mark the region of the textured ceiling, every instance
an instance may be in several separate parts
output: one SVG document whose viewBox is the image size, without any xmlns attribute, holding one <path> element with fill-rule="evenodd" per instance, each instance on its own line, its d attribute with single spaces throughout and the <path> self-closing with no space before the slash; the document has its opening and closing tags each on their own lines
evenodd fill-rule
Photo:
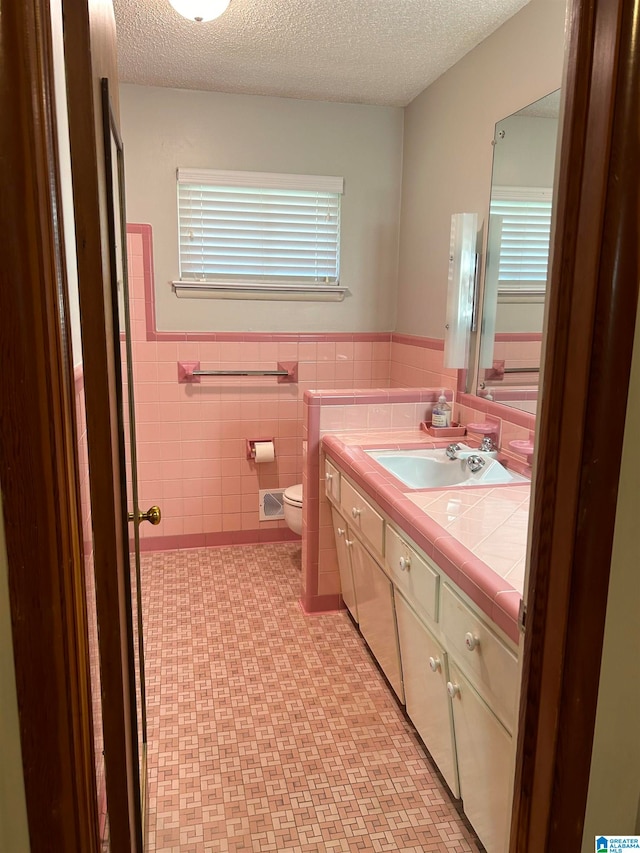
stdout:
<svg viewBox="0 0 640 853">
<path fill-rule="evenodd" d="M 404 106 L 459 59 L 525 5 L 529 0 L 235 0 L 218 20 L 199 24 L 182 19 L 165 0 L 115 0 L 121 81 L 156 86 L 361 103 Z"/>
</svg>

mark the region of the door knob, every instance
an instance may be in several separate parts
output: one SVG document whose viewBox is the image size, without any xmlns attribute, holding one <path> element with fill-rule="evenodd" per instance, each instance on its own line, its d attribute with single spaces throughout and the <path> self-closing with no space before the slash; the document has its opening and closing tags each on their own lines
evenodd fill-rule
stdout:
<svg viewBox="0 0 640 853">
<path fill-rule="evenodd" d="M 159 524 L 161 520 L 161 509 L 157 506 L 153 506 L 145 512 L 138 511 L 137 518 L 139 522 L 144 521 L 148 521 L 154 526 Z M 135 516 L 134 513 L 128 513 L 128 519 L 130 522 L 135 520 Z"/>
</svg>

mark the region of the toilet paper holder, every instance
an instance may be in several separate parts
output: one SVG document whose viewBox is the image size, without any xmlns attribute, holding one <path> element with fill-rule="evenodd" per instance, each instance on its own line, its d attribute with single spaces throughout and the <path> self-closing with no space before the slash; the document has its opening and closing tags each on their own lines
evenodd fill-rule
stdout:
<svg viewBox="0 0 640 853">
<path fill-rule="evenodd" d="M 249 460 L 255 460 L 256 452 L 255 447 L 256 443 L 269 442 L 273 442 L 275 445 L 275 439 L 272 437 L 266 437 L 268 438 L 246 439 L 246 458 Z"/>
</svg>

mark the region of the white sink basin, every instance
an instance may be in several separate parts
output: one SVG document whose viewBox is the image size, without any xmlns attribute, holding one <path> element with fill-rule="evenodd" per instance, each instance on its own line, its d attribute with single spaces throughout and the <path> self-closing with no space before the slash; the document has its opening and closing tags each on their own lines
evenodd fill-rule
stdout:
<svg viewBox="0 0 640 853">
<path fill-rule="evenodd" d="M 446 455 L 444 447 L 440 449 L 400 451 L 394 450 L 369 450 L 365 452 L 400 481 L 411 488 L 449 488 L 475 486 L 488 486 L 519 482 L 529 482 L 526 477 L 506 469 L 495 457 L 495 453 L 483 453 L 461 444 L 458 457 L 451 461 Z M 485 459 L 485 464 L 477 473 L 472 472 L 467 462 L 468 457 L 475 454 Z"/>
</svg>

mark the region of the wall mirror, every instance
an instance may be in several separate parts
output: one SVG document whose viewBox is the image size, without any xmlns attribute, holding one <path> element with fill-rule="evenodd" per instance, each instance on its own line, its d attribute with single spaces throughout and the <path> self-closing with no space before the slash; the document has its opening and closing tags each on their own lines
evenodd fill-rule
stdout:
<svg viewBox="0 0 640 853">
<path fill-rule="evenodd" d="M 559 89 L 496 123 L 495 131 L 486 261 L 477 357 L 478 369 L 471 391 L 485 398 L 532 413 L 536 412 L 546 291 L 560 95 Z"/>
</svg>

